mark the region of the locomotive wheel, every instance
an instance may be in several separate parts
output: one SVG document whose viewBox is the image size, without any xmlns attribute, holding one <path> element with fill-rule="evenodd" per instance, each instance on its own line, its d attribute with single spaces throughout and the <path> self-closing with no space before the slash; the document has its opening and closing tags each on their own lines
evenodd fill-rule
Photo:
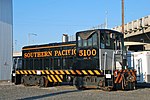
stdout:
<svg viewBox="0 0 150 100">
<path fill-rule="evenodd" d="M 47 78 L 44 78 L 45 82 L 45 87 L 47 87 L 49 82 Z"/>
<path fill-rule="evenodd" d="M 53 82 L 49 82 L 48 86 L 52 87 L 53 85 L 54 87 L 54 83 Z"/>
<path fill-rule="evenodd" d="M 21 79 L 21 84 L 23 84 L 25 86 L 29 85 L 27 83 L 27 76 L 23 76 Z"/>
<path fill-rule="evenodd" d="M 78 90 L 83 90 L 84 89 L 83 84 L 82 77 L 75 77 L 74 80 L 75 85 Z"/>
<path fill-rule="evenodd" d="M 35 84 L 35 77 L 33 75 L 29 75 L 28 78 L 28 82 L 30 86 L 36 85 Z"/>
<path fill-rule="evenodd" d="M 21 84 L 21 77 L 22 79 L 21 75 L 16 75 L 15 79 L 14 77 L 15 81 L 14 79 L 15 85 Z"/>
<path fill-rule="evenodd" d="M 34 76 L 35 84 L 37 87 L 39 84 L 39 79 L 41 79 L 37 76 Z"/>
<path fill-rule="evenodd" d="M 128 82 L 128 84 L 127 88 L 128 86 L 127 90 L 135 90 L 136 89 L 135 82 Z"/>
<path fill-rule="evenodd" d="M 113 87 L 103 87 L 102 90 L 107 91 L 112 91 L 113 89 Z"/>
<path fill-rule="evenodd" d="M 132 89 L 135 90 L 136 89 L 135 82 L 133 82 L 132 85 Z"/>
<path fill-rule="evenodd" d="M 48 79 L 47 78 L 42 76 L 39 80 L 39 86 L 42 87 L 47 87 L 49 83 Z"/>
<path fill-rule="evenodd" d="M 72 81 L 72 77 L 67 75 L 65 77 L 66 82 L 70 83 Z"/>
<path fill-rule="evenodd" d="M 45 86 L 45 82 L 44 77 L 41 77 L 39 80 L 39 85 L 40 87 L 44 87 Z"/>
</svg>

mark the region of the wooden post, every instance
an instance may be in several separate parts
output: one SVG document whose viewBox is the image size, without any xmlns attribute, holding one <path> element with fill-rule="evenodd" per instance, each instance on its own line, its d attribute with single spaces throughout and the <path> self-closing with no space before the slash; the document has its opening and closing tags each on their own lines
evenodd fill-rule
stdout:
<svg viewBox="0 0 150 100">
<path fill-rule="evenodd" d="M 124 0 L 122 0 L 122 32 L 124 35 Z"/>
</svg>

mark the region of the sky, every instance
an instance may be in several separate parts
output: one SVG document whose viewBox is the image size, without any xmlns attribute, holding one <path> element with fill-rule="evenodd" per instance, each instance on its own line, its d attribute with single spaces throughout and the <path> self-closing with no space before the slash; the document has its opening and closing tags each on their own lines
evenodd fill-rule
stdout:
<svg viewBox="0 0 150 100">
<path fill-rule="evenodd" d="M 13 41 L 14 51 L 20 51 L 23 46 L 32 45 L 37 45 L 49 43 L 60 42 L 62 41 L 62 34 L 67 34 L 70 36 L 75 35 L 76 32 L 83 30 L 91 29 L 95 27 L 102 26 L 105 22 L 107 18 L 107 26 L 108 28 L 112 28 L 121 25 L 122 20 L 121 13 L 121 0 L 13 0 Z M 125 10 L 124 8 L 125 14 L 125 23 L 150 15 L 150 0 L 124 0 L 125 4 Z M 99 27 L 102 28 L 104 27 Z"/>
</svg>

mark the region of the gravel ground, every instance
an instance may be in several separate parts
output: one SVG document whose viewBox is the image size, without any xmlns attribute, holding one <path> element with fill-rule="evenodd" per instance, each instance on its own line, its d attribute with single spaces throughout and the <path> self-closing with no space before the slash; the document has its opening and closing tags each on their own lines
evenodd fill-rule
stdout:
<svg viewBox="0 0 150 100">
<path fill-rule="evenodd" d="M 98 89 L 82 90 L 77 90 L 75 87 L 71 86 L 60 86 L 44 88 L 40 88 L 35 86 L 30 86 L 26 87 L 22 85 L 15 85 L 9 82 L 0 82 L 0 100 L 14 100 L 18 99 L 23 100 L 150 100 L 150 88 L 141 88 L 131 91 L 111 91 L 111 92 L 99 90 Z"/>
</svg>

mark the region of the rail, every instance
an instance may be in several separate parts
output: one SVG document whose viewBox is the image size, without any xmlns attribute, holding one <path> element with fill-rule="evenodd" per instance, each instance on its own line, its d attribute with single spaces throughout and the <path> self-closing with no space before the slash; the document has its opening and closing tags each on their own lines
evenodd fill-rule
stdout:
<svg viewBox="0 0 150 100">
<path fill-rule="evenodd" d="M 113 74 L 114 63 L 115 59 L 114 60 L 115 56 L 115 52 L 113 52 L 112 61 L 112 76 Z"/>
<path fill-rule="evenodd" d="M 106 70 L 107 58 L 107 52 L 105 52 L 104 55 L 104 75 L 107 73 L 105 72 Z"/>
</svg>

